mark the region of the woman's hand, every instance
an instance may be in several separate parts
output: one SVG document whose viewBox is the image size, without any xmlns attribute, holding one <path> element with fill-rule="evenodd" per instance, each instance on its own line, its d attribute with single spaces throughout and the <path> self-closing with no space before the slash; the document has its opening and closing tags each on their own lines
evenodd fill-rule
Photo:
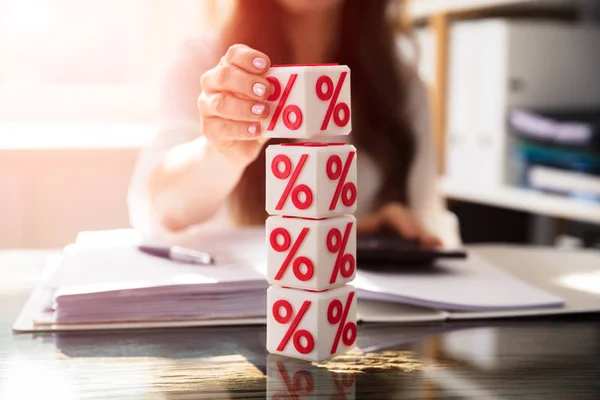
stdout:
<svg viewBox="0 0 600 400">
<path fill-rule="evenodd" d="M 198 99 L 198 109 L 200 114 L 202 131 L 211 148 L 235 163 L 244 167 L 254 160 L 259 154 L 267 139 L 261 137 L 260 121 L 268 115 L 267 105 L 265 101 L 270 94 L 271 86 L 263 75 L 270 67 L 270 60 L 266 55 L 241 44 L 237 44 L 230 47 L 217 66 L 203 74 L 201 80 L 202 92 Z"/>
<path fill-rule="evenodd" d="M 358 235 L 372 235 L 390 230 L 408 240 L 413 240 L 428 248 L 434 248 L 441 247 L 442 243 L 440 239 L 426 231 L 404 206 L 398 202 L 389 203 L 382 207 L 375 213 L 357 221 L 357 231 Z"/>
</svg>

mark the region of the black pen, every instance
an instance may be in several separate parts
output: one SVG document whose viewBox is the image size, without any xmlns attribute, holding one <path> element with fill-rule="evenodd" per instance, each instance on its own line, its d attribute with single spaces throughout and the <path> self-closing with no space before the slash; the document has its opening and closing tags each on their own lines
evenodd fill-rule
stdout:
<svg viewBox="0 0 600 400">
<path fill-rule="evenodd" d="M 214 264 L 214 257 L 209 253 L 195 250 L 178 246 L 162 246 L 140 245 L 139 250 L 145 253 L 183 263 L 203 265 L 210 265 Z"/>
</svg>

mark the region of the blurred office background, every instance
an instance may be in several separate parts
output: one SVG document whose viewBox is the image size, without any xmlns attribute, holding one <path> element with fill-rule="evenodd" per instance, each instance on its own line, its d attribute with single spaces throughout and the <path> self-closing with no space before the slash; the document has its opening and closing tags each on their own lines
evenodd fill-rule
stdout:
<svg viewBox="0 0 600 400">
<path fill-rule="evenodd" d="M 464 242 L 501 242 L 600 247 L 600 31 L 600 0 L 413 0 L 406 4 L 419 46 L 419 70 L 431 88 L 433 133 L 436 139 L 440 169 L 440 185 L 452 209 L 460 217 Z M 127 188 L 138 150 L 154 135 L 161 78 L 180 42 L 216 22 L 227 1 L 211 0 L 0 0 L 0 243 L 0 248 L 53 248 L 69 244 L 80 230 L 129 228 L 126 203 Z"/>
</svg>

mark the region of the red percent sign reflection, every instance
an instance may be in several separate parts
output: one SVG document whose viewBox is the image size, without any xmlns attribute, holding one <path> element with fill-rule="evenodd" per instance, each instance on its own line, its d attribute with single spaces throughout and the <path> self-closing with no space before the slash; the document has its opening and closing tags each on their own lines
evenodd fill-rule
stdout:
<svg viewBox="0 0 600 400">
<path fill-rule="evenodd" d="M 333 228 L 327 233 L 327 248 L 329 252 L 338 254 L 336 260 L 329 283 L 334 284 L 337 280 L 338 274 L 347 279 L 350 278 L 353 274 L 355 270 L 355 257 L 351 254 L 345 252 L 346 248 L 351 232 L 353 225 L 352 221 L 347 224 L 343 237 L 339 229 Z"/>
<path fill-rule="evenodd" d="M 282 94 L 281 84 L 277 78 L 272 76 L 267 78 L 273 87 L 273 93 L 268 97 L 267 101 L 275 101 L 279 99 L 267 129 L 271 132 L 275 127 L 282 113 L 283 113 L 283 122 L 286 127 L 291 130 L 297 130 L 302 124 L 303 119 L 302 112 L 297 105 L 286 105 L 287 100 L 292 90 L 298 74 L 291 74 L 285 88 Z M 291 115 L 294 115 L 294 120 L 292 120 Z"/>
<path fill-rule="evenodd" d="M 293 205 L 300 210 L 305 210 L 311 206 L 313 201 L 313 195 L 312 191 L 307 185 L 303 184 L 296 185 L 299 176 L 303 169 L 305 164 L 308 159 L 308 154 L 302 154 L 297 165 L 293 168 L 292 163 L 289 157 L 283 154 L 279 154 L 273 158 L 271 165 L 271 170 L 274 177 L 280 180 L 288 180 L 285 188 L 275 207 L 276 210 L 282 210 L 291 193 Z M 305 199 L 300 198 L 302 193 Z"/>
<path fill-rule="evenodd" d="M 333 381 L 336 388 L 336 392 L 337 396 L 336 399 L 340 400 L 347 399 L 346 390 L 353 387 L 355 383 L 355 378 L 353 374 L 332 373 L 333 377 Z"/>
<path fill-rule="evenodd" d="M 347 177 L 352 163 L 355 156 L 355 152 L 349 152 L 344 164 L 341 158 L 339 155 L 333 155 L 328 158 L 326 165 L 326 171 L 328 178 L 332 181 L 338 181 L 328 210 L 335 210 L 341 197 L 342 204 L 347 207 L 351 207 L 355 202 L 357 198 L 357 186 L 352 182 L 346 182 Z"/>
<path fill-rule="evenodd" d="M 312 394 L 314 389 L 314 382 L 312 376 L 309 371 L 301 370 L 295 372 L 291 379 L 284 364 L 278 361 L 276 364 L 278 372 L 285 386 L 287 393 L 276 393 L 272 398 L 272 400 L 283 400 L 296 399 L 300 396 L 304 396 Z"/>
<path fill-rule="evenodd" d="M 343 71 L 335 86 L 331 78 L 325 75 L 319 77 L 316 84 L 316 93 L 319 99 L 323 101 L 330 101 L 324 118 L 321 126 L 321 130 L 326 130 L 332 117 L 335 123 L 339 127 L 343 127 L 347 125 L 350 119 L 350 110 L 348 105 L 342 102 L 337 103 L 340 93 L 347 75 L 347 72 Z"/>
<path fill-rule="evenodd" d="M 302 354 L 307 354 L 313 351 L 315 345 L 313 336 L 309 331 L 302 329 L 298 329 L 298 326 L 307 312 L 311 305 L 311 301 L 304 301 L 298 313 L 294 317 L 294 312 L 291 304 L 286 300 L 281 299 L 273 303 L 272 312 L 275 321 L 283 325 L 292 321 L 285 334 L 278 346 L 276 351 L 284 351 L 290 340 L 293 339 L 293 345 L 296 351 Z M 305 339 L 305 343 L 302 343 L 301 339 Z M 283 315 L 281 312 L 283 309 Z"/>
<path fill-rule="evenodd" d="M 314 276 L 314 263 L 307 257 L 302 256 L 296 257 L 296 254 L 310 231 L 310 229 L 306 227 L 302 229 L 296 240 L 292 243 L 290 232 L 283 228 L 279 227 L 272 231 L 269 238 L 271 247 L 277 252 L 288 252 L 286 257 L 280 267 L 274 279 L 281 281 L 291 262 L 294 276 L 301 281 L 308 281 Z M 302 265 L 306 267 L 305 273 L 301 269 Z"/>
<path fill-rule="evenodd" d="M 336 353 L 341 339 L 344 345 L 349 346 L 354 345 L 357 335 L 357 324 L 353 321 L 346 322 L 348 315 L 354 296 L 354 292 L 349 293 L 345 306 L 339 299 L 335 299 L 328 305 L 327 318 L 329 323 L 333 325 L 339 325 L 331 348 L 331 354 Z"/>
</svg>

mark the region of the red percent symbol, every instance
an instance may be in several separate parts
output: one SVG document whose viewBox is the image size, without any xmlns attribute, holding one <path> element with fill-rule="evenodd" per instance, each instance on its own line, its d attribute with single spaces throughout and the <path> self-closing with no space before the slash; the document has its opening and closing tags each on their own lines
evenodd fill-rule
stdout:
<svg viewBox="0 0 600 400">
<path fill-rule="evenodd" d="M 325 75 L 319 77 L 316 84 L 316 92 L 319 99 L 323 101 L 330 101 L 324 118 L 321 126 L 321 130 L 326 130 L 333 115 L 334 123 L 339 127 L 343 127 L 347 125 L 350 119 L 350 110 L 348 105 L 342 102 L 338 103 L 337 102 L 347 74 L 344 70 L 341 74 L 335 86 L 332 80 L 329 76 Z"/>
<path fill-rule="evenodd" d="M 303 118 L 302 112 L 298 106 L 294 105 L 286 105 L 287 100 L 292 90 L 298 74 L 291 74 L 285 88 L 282 94 L 281 84 L 277 78 L 272 76 L 266 78 L 273 85 L 273 93 L 268 97 L 267 101 L 274 101 L 279 100 L 273 114 L 267 129 L 271 132 L 275 127 L 282 113 L 283 113 L 283 122 L 286 127 L 291 130 L 296 130 L 301 126 Z M 291 115 L 294 115 L 294 120 L 291 119 Z"/>
<path fill-rule="evenodd" d="M 341 158 L 339 155 L 333 155 L 328 158 L 326 165 L 326 172 L 329 179 L 333 181 L 338 181 L 335 191 L 330 203 L 329 210 L 335 210 L 339 201 L 340 197 L 344 206 L 349 207 L 355 203 L 357 196 L 357 186 L 352 182 L 346 182 L 347 177 L 355 154 L 355 152 L 349 152 L 344 164 Z"/>
<path fill-rule="evenodd" d="M 308 281 L 313 277 L 314 271 L 314 264 L 309 258 L 304 256 L 296 257 L 296 254 L 310 231 L 310 229 L 306 227 L 302 229 L 296 240 L 292 243 L 290 232 L 280 227 L 273 230 L 270 235 L 270 246 L 277 252 L 288 252 L 286 257 L 280 267 L 274 279 L 281 280 L 291 262 L 294 276 L 301 281 Z M 305 273 L 301 269 L 302 265 L 306 267 Z"/>
<path fill-rule="evenodd" d="M 344 345 L 349 346 L 354 345 L 357 335 L 357 327 L 354 321 L 347 322 L 347 319 L 354 295 L 354 292 L 349 293 L 345 306 L 339 299 L 335 299 L 329 304 L 327 314 L 328 322 L 333 325 L 339 325 L 331 348 L 331 354 L 336 354 L 341 339 Z"/>
<path fill-rule="evenodd" d="M 277 300 L 273 305 L 272 312 L 275 321 L 281 324 L 286 324 L 293 320 L 277 348 L 277 351 L 283 351 L 286 347 L 292 338 L 295 350 L 302 354 L 307 354 L 314 350 L 314 339 L 312 335 L 309 331 L 302 329 L 298 330 L 298 326 L 311 305 L 311 301 L 305 301 L 298 312 L 294 317 L 294 312 L 291 304 L 286 300 Z M 303 337 L 306 343 L 300 342 Z M 283 310 L 283 315 L 281 314 L 281 310 Z"/>
<path fill-rule="evenodd" d="M 314 382 L 310 372 L 303 370 L 296 371 L 291 379 L 284 364 L 278 361 L 276 364 L 278 372 L 285 386 L 287 393 L 277 393 L 273 396 L 272 400 L 281 400 L 297 399 L 299 395 L 302 396 L 312 394 L 314 389 Z"/>
<path fill-rule="evenodd" d="M 292 202 L 295 207 L 300 210 L 305 210 L 311 206 L 313 199 L 313 194 L 310 188 L 304 184 L 296 185 L 299 176 L 303 169 L 305 164 L 308 159 L 308 154 L 302 154 L 297 165 L 293 168 L 292 163 L 289 157 L 283 154 L 279 154 L 273 158 L 271 165 L 272 174 L 278 179 L 283 180 L 289 179 L 285 188 L 275 208 L 281 211 L 291 193 L 292 198 Z M 304 200 L 299 196 L 302 194 L 304 195 Z"/>
<path fill-rule="evenodd" d="M 348 240 L 350 236 L 353 225 L 353 223 L 351 222 L 347 224 L 343 237 L 339 229 L 333 228 L 327 233 L 327 250 L 332 253 L 337 253 L 336 261 L 330 279 L 330 284 L 334 284 L 337 280 L 338 275 L 340 274 L 346 279 L 351 277 L 355 269 L 355 257 L 351 254 L 345 252 Z"/>
</svg>

